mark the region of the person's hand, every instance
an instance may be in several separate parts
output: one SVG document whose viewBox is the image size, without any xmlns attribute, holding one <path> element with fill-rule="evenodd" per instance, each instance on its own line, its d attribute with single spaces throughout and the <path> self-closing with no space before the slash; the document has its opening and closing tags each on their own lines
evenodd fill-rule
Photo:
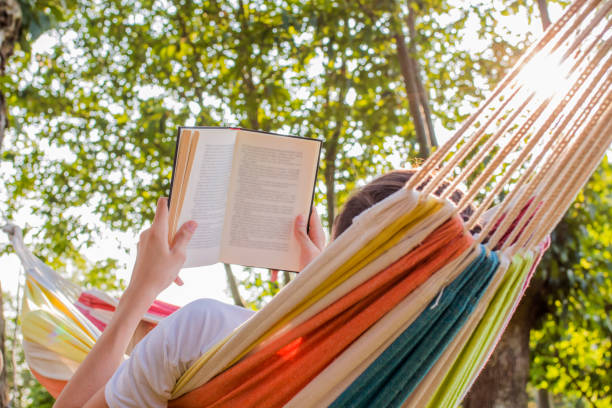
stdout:
<svg viewBox="0 0 612 408">
<path fill-rule="evenodd" d="M 312 207 L 310 218 L 309 227 L 307 233 L 307 219 L 302 215 L 298 215 L 295 220 L 294 227 L 294 233 L 300 246 L 299 271 L 303 269 L 316 257 L 321 253 L 325 246 L 326 242 L 326 238 L 320 219 L 314 207 Z"/>
<path fill-rule="evenodd" d="M 138 292 L 138 295 L 148 297 L 153 301 L 161 291 L 168 287 L 174 281 L 181 286 L 182 282 L 177 275 L 186 258 L 186 247 L 196 229 L 197 225 L 194 221 L 189 221 L 184 224 L 175 235 L 172 243 L 168 243 L 168 213 L 167 198 L 159 198 L 154 220 L 150 228 L 141 233 L 138 248 L 137 258 L 128 288 L 132 292 Z"/>
</svg>

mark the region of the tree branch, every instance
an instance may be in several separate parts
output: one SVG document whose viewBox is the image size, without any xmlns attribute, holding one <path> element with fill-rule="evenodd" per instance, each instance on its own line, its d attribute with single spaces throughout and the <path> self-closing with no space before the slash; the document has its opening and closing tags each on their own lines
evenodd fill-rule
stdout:
<svg viewBox="0 0 612 408">
<path fill-rule="evenodd" d="M 248 92 L 245 92 L 245 99 L 247 103 L 247 115 L 249 122 L 249 126 L 253 129 L 258 130 L 260 126 L 258 116 L 258 107 L 256 91 L 256 87 L 253 80 L 252 64 L 243 64 L 241 71 L 244 83 Z M 237 16 L 240 22 L 241 28 L 241 35 L 248 34 L 248 24 L 247 17 L 245 13 L 245 6 L 243 0 L 239 0 L 238 5 L 241 13 Z M 243 55 L 252 55 L 250 49 L 243 49 L 246 47 L 241 47 L 244 48 L 240 50 Z M 245 44 L 245 42 L 241 40 L 241 44 Z"/>
<path fill-rule="evenodd" d="M 247 307 L 246 306 L 240 294 L 238 289 L 238 285 L 230 265 L 224 262 L 224 267 L 226 274 L 228 285 L 230 289 L 231 294 L 234 301 L 235 305 L 243 307 Z"/>
<path fill-rule="evenodd" d="M 404 36 L 399 29 L 396 29 L 393 35 L 396 45 L 400 67 L 409 102 L 409 108 L 416 134 L 417 141 L 419 145 L 419 157 L 426 158 L 430 155 L 430 146 L 424 124 L 422 115 L 420 111 L 420 102 L 419 102 L 417 86 L 414 80 L 413 69 L 410 59 Z"/>
<path fill-rule="evenodd" d="M 551 24 L 551 22 L 548 11 L 547 2 L 546 0 L 537 0 L 537 2 L 540 13 L 543 29 L 546 30 Z"/>
<path fill-rule="evenodd" d="M 18 2 L 13 0 L 2 1 L 2 9 L 0 10 L 2 17 L 0 20 L 0 74 L 4 75 L 8 59 L 12 56 L 14 50 L 14 46 L 20 38 L 22 14 L 21 8 Z M 0 152 L 2 152 L 2 143 L 5 135 L 5 131 L 8 126 L 8 110 L 4 94 L 0 91 Z"/>
<path fill-rule="evenodd" d="M 417 51 L 416 47 L 417 39 L 417 34 L 415 26 L 415 20 L 416 18 L 414 10 L 409 3 L 408 8 L 409 11 L 406 19 L 409 31 L 410 41 L 410 45 L 409 50 L 410 52 L 408 60 L 411 65 L 412 72 L 419 98 L 421 113 L 423 116 L 426 126 L 429 147 L 438 146 L 429 105 L 429 100 L 420 75 L 421 68 L 417 58 Z"/>
</svg>

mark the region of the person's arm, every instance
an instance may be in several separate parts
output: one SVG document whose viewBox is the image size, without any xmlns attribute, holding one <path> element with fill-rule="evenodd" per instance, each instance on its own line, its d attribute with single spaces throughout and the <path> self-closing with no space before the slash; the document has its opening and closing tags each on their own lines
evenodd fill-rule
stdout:
<svg viewBox="0 0 612 408">
<path fill-rule="evenodd" d="M 84 408 L 108 408 L 108 406 L 105 399 L 104 391 L 104 387 L 101 387 L 94 395 L 94 396 L 87 401 L 83 407 Z"/>
<path fill-rule="evenodd" d="M 176 235 L 172 244 L 168 244 L 168 214 L 167 199 L 163 198 L 158 201 L 156 214 L 152 226 L 141 234 L 138 246 L 138 254 L 128 287 L 124 293 L 110 322 L 84 361 L 79 367 L 58 398 L 54 406 L 58 408 L 87 406 L 92 408 L 107 407 L 104 397 L 104 386 L 118 367 L 135 330 L 142 317 L 159 294 L 174 281 L 181 282 L 177 276 L 185 260 L 185 249 L 197 225 L 192 221 L 185 223 Z"/>
</svg>

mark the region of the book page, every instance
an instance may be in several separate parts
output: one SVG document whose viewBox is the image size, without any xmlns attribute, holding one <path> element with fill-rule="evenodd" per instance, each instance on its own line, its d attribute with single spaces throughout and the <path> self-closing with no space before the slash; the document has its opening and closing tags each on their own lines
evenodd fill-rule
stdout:
<svg viewBox="0 0 612 408">
<path fill-rule="evenodd" d="M 197 129 L 192 132 L 198 136 L 198 141 L 193 164 L 187 185 L 183 206 L 178 221 L 178 227 L 190 220 L 195 220 L 199 225 L 187 247 L 187 259 L 184 267 L 208 265 L 219 262 L 220 248 L 232 161 L 237 130 L 227 129 Z"/>
<path fill-rule="evenodd" d="M 173 171 L 170 197 L 169 218 L 169 242 L 171 242 L 176 232 L 178 221 L 184 198 L 184 191 L 186 187 L 189 172 L 187 170 L 190 155 L 191 143 L 192 139 L 197 141 L 197 137 L 192 138 L 192 131 L 181 129 L 177 144 L 175 156 L 175 161 Z"/>
<path fill-rule="evenodd" d="M 293 232 L 294 219 L 298 214 L 309 215 L 318 161 L 320 142 L 316 140 L 244 131 L 239 131 L 236 142 L 228 202 L 228 211 L 223 232 L 221 258 L 223 262 L 252 266 L 297 271 L 299 262 L 299 247 Z"/>
</svg>

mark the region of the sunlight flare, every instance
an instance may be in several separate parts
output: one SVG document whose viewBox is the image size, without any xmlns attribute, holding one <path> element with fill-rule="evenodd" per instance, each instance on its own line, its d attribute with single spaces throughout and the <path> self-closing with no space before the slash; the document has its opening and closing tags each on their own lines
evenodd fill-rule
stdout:
<svg viewBox="0 0 612 408">
<path fill-rule="evenodd" d="M 562 64 L 559 56 L 555 54 L 542 53 L 537 55 L 525 64 L 518 75 L 517 82 L 525 87 L 529 91 L 535 92 L 537 97 L 550 98 L 560 91 L 566 88 L 570 81 L 570 76 L 567 70 L 567 64 Z"/>
</svg>

